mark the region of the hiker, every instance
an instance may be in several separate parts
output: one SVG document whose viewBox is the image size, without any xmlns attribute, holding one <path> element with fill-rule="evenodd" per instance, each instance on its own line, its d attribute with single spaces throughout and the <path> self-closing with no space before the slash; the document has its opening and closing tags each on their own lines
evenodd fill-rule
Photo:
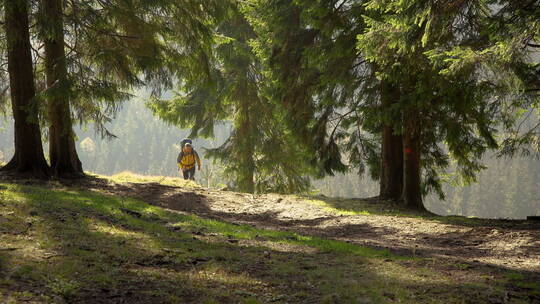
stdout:
<svg viewBox="0 0 540 304">
<path fill-rule="evenodd" d="M 179 168 L 182 172 L 185 180 L 194 180 L 195 170 L 195 165 L 197 164 L 199 172 L 201 169 L 201 162 L 199 157 L 197 153 L 193 148 L 192 143 L 186 142 L 177 158 L 177 163 Z"/>
</svg>

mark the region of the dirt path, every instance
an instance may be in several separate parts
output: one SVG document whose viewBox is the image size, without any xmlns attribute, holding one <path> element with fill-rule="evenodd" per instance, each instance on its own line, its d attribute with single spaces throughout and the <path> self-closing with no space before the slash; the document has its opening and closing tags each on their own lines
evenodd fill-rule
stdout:
<svg viewBox="0 0 540 304">
<path fill-rule="evenodd" d="M 540 273 L 540 224 L 526 221 L 480 220 L 473 225 L 446 224 L 443 217 L 431 220 L 415 217 L 380 215 L 341 215 L 324 207 L 293 196 L 268 195 L 256 196 L 245 194 L 204 189 L 187 189 L 161 185 L 156 183 L 144 184 L 117 184 L 101 179 L 92 179 L 84 182 L 84 188 L 116 195 L 140 199 L 148 203 L 173 210 L 187 212 L 210 218 L 231 222 L 248 224 L 257 227 L 293 231 L 306 235 L 321 236 L 379 248 L 386 248 L 398 254 L 449 259 L 468 265 L 484 265 Z M 359 201 L 365 204 L 375 204 L 379 202 Z"/>
</svg>

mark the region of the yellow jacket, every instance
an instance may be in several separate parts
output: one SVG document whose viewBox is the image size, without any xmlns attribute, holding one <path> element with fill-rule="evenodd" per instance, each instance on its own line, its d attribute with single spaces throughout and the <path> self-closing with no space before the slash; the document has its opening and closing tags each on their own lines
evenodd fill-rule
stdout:
<svg viewBox="0 0 540 304">
<path fill-rule="evenodd" d="M 185 171 L 185 170 L 189 170 L 195 167 L 196 162 L 199 168 L 201 167 L 201 161 L 196 151 L 193 150 L 193 152 L 188 154 L 184 153 L 183 152 L 179 154 L 177 161 L 178 165 L 179 168 Z"/>
</svg>

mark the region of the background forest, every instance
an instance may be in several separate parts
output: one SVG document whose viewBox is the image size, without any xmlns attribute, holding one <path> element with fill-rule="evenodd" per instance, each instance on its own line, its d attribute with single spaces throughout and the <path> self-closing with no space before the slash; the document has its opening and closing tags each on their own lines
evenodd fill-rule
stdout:
<svg viewBox="0 0 540 304">
<path fill-rule="evenodd" d="M 3 67 L 0 72 L 4 85 L 0 107 L 14 119 L 7 118 L 1 141 L 3 173 L 19 176 L 75 179 L 84 177 L 84 171 L 108 174 L 126 171 L 152 175 L 177 175 L 174 160 L 182 138 L 191 137 L 207 162 L 198 177 L 202 185 L 250 193 L 314 193 L 344 197 L 377 197 L 382 201 L 393 201 L 420 212 L 427 209 L 437 213 L 487 217 L 521 218 L 539 212 L 538 180 L 540 141 L 539 111 L 540 106 L 539 19 L 540 10 L 536 2 L 524 3 L 491 0 L 455 2 L 395 1 L 285 1 L 263 0 L 241 1 L 189 1 L 185 6 L 170 0 L 150 1 L 68 2 L 52 0 L 38 2 L 4 2 Z"/>
<path fill-rule="evenodd" d="M 109 129 L 118 138 L 104 139 L 90 127 L 77 130 L 78 137 L 77 146 L 81 160 L 85 165 L 85 170 L 99 174 L 110 175 L 125 171 L 148 175 L 179 176 L 175 162 L 179 149 L 179 141 L 189 135 L 189 130 L 168 125 L 153 115 L 146 106 L 142 98 L 135 98 L 125 103 L 117 118 L 110 125 Z M 426 205 L 430 211 L 443 215 L 461 215 L 488 218 L 524 218 L 532 213 L 540 213 L 540 188 L 538 184 L 540 177 L 540 161 L 530 157 L 505 158 L 487 157 L 483 160 L 488 169 L 481 172 L 477 183 L 467 186 L 447 184 L 444 189 L 447 195 L 446 201 L 439 200 L 434 194 L 426 198 Z M 378 192 L 378 183 L 367 177 L 360 178 L 357 173 L 351 172 L 313 181 L 313 190 L 327 196 L 338 197 L 369 197 L 376 196 Z M 222 188 L 228 181 L 223 175 L 223 167 L 217 162 L 210 159 L 203 159 L 203 170 L 197 175 L 197 181 L 205 186 Z M 11 121 L 4 119 L 1 124 L 0 137 L 0 161 L 6 161 L 13 153 Z M 230 126 L 222 125 L 215 129 L 216 138 L 212 140 L 195 139 L 195 145 L 203 158 L 205 153 L 205 148 L 214 148 L 222 144 L 230 133 Z"/>
<path fill-rule="evenodd" d="M 0 0 L 0 303 L 8 303 L 398 303 L 540 303 L 540 15 L 540 0 Z M 203 162 L 194 153 L 184 139 L 189 137 Z"/>
</svg>

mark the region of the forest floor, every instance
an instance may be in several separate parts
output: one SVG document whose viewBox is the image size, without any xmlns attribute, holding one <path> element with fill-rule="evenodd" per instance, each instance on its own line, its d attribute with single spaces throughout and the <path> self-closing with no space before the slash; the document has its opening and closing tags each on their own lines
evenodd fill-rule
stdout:
<svg viewBox="0 0 540 304">
<path fill-rule="evenodd" d="M 25 181 L 0 183 L 0 302 L 25 303 L 373 303 L 540 303 L 540 224 L 528 221 L 486 220 L 461 217 L 444 217 L 411 212 L 391 203 L 368 199 L 346 199 L 275 195 L 254 195 L 208 189 L 177 179 L 120 174 L 112 177 L 93 177 L 78 181 L 33 182 Z"/>
</svg>

